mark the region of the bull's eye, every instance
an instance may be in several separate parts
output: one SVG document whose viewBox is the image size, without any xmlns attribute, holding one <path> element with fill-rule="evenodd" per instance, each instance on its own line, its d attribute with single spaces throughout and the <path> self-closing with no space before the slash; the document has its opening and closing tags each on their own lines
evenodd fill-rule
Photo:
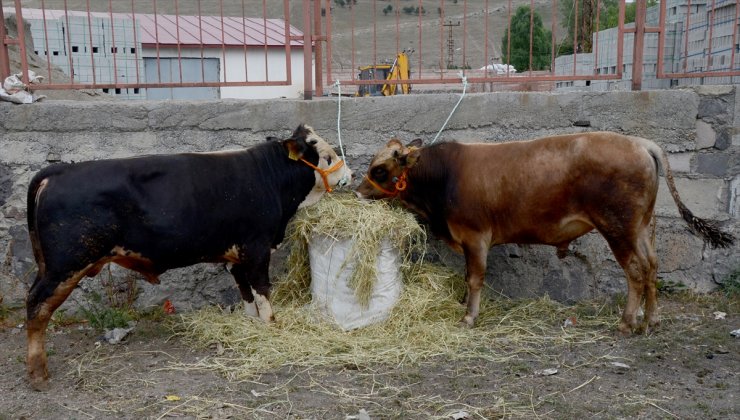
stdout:
<svg viewBox="0 0 740 420">
<path fill-rule="evenodd" d="M 377 182 L 381 182 L 381 183 L 386 181 L 388 177 L 388 171 L 383 167 L 376 167 L 371 170 L 372 179 L 373 177 Z"/>
<path fill-rule="evenodd" d="M 331 156 L 328 156 L 324 159 L 326 159 L 328 165 L 331 165 L 332 164 L 332 160 Z"/>
</svg>

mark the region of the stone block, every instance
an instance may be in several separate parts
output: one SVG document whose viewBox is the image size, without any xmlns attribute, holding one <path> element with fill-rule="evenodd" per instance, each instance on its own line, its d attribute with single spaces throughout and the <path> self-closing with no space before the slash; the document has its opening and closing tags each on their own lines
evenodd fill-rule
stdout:
<svg viewBox="0 0 740 420">
<path fill-rule="evenodd" d="M 691 172 L 691 159 L 696 154 L 692 153 L 671 153 L 673 154 L 668 154 L 668 158 L 671 169 L 674 173 L 687 173 Z"/>
<path fill-rule="evenodd" d="M 696 171 L 697 173 L 723 177 L 727 173 L 729 160 L 729 156 L 725 154 L 712 153 L 710 154 L 698 154 L 697 159 Z"/>
<path fill-rule="evenodd" d="M 702 149 L 714 147 L 716 140 L 716 134 L 714 130 L 711 125 L 701 120 L 697 120 L 696 125 L 696 145 L 697 149 Z"/>
<path fill-rule="evenodd" d="M 720 179 L 699 179 L 695 180 L 682 178 L 675 178 L 676 187 L 683 202 L 695 215 L 702 218 L 719 219 L 725 219 L 729 216 L 722 210 L 723 206 L 718 197 L 724 187 L 724 181 Z M 679 213 L 666 184 L 661 178 L 655 210 L 656 215 L 663 217 L 672 217 L 676 218 L 680 217 Z"/>
</svg>

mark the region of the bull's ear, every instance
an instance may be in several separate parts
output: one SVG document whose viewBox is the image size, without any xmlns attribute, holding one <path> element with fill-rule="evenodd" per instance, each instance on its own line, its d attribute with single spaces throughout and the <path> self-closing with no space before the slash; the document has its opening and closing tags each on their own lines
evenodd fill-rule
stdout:
<svg viewBox="0 0 740 420">
<path fill-rule="evenodd" d="M 267 138 L 266 136 L 266 141 L 269 142 L 280 141 L 280 139 L 276 137 L 272 136 L 268 136 Z"/>
<path fill-rule="evenodd" d="M 420 138 L 418 138 L 413 140 L 407 144 L 407 147 L 421 147 L 423 144 L 423 140 Z"/>
<path fill-rule="evenodd" d="M 393 138 L 389 140 L 386 145 L 388 147 L 392 147 L 390 146 L 396 145 L 400 147 L 403 147 L 402 143 L 397 138 Z"/>
<path fill-rule="evenodd" d="M 288 156 L 291 160 L 298 160 L 302 158 L 308 146 L 304 138 L 300 138 L 296 139 L 294 138 L 290 138 L 283 141 L 283 145 L 287 152 Z"/>
<path fill-rule="evenodd" d="M 394 157 L 397 161 L 401 167 L 411 167 L 415 165 L 421 152 L 417 147 L 413 149 L 407 149 L 403 152 L 395 151 L 394 153 Z"/>
</svg>

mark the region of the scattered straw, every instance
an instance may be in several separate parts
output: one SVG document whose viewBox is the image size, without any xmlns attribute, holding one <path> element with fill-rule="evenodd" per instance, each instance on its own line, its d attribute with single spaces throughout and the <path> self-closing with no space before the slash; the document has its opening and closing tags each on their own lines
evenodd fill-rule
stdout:
<svg viewBox="0 0 740 420">
<path fill-rule="evenodd" d="M 192 365 L 181 366 L 182 369 L 203 369 L 219 371 L 228 378 L 242 380 L 282 366 L 368 366 L 378 364 L 395 366 L 412 365 L 438 357 L 456 360 L 484 360 L 494 362 L 505 362 L 524 355 L 530 358 L 541 353 L 543 348 L 600 341 L 606 339 L 606 330 L 613 328 L 612 314 L 580 317 L 578 328 L 561 329 L 560 324 L 574 309 L 545 298 L 523 302 L 484 299 L 476 329 L 460 328 L 459 321 L 464 314 L 464 307 L 459 303 L 464 291 L 464 282 L 460 275 L 431 264 L 422 264 L 406 279 L 401 299 L 386 322 L 353 331 L 345 332 L 322 318 L 306 302 L 305 294 L 295 301 L 276 304 L 277 323 L 269 326 L 247 317 L 239 309 L 232 313 L 213 307 L 181 315 L 183 330 L 180 334 L 186 339 L 202 347 L 215 346 L 223 350 Z M 277 284 L 278 289 L 286 284 Z"/>
<path fill-rule="evenodd" d="M 425 249 L 426 233 L 410 213 L 398 207 L 393 206 L 384 201 L 359 201 L 354 194 L 329 194 L 316 204 L 299 211 L 288 226 L 285 241 L 291 244 L 291 251 L 287 263 L 289 271 L 282 281 L 289 283 L 285 287 L 277 288 L 273 294 L 273 301 L 281 303 L 309 298 L 305 293 L 310 285 L 310 269 L 308 255 L 308 244 L 312 237 L 316 235 L 339 239 L 349 239 L 354 243 L 344 264 L 355 263 L 355 269 L 348 281 L 349 286 L 355 290 L 359 303 L 365 306 L 369 303 L 377 273 L 377 257 L 383 240 L 387 238 L 393 247 L 399 250 L 401 255 L 401 271 L 406 274 L 413 269 L 412 257 L 423 255 Z"/>
</svg>

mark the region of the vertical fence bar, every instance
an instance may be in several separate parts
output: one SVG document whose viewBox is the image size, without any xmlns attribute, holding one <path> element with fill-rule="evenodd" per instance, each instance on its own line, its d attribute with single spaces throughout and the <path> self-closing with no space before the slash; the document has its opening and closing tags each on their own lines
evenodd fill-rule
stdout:
<svg viewBox="0 0 740 420">
<path fill-rule="evenodd" d="M 225 84 L 228 81 L 227 76 L 227 62 L 226 58 L 225 35 L 224 19 L 223 6 L 223 0 L 220 0 L 219 3 L 220 19 L 221 31 L 221 42 L 222 58 L 223 76 L 223 80 Z M 267 28 L 265 27 L 265 33 Z"/>
<path fill-rule="evenodd" d="M 111 50 L 113 58 L 113 70 L 114 74 L 113 83 L 118 86 L 118 82 L 117 59 L 116 61 L 117 55 L 117 48 L 115 38 L 115 30 L 113 14 L 112 9 L 112 0 L 109 0 L 109 15 L 110 21 L 109 25 L 111 32 L 111 41 L 112 43 Z M 71 58 L 71 51 L 70 53 L 70 60 Z"/>
<path fill-rule="evenodd" d="M 319 97 L 323 96 L 323 74 L 322 63 L 323 59 L 322 54 L 321 34 L 322 30 L 321 19 L 321 6 L 320 1 L 314 1 L 314 8 L 313 12 L 314 22 L 314 26 L 313 30 L 314 36 L 314 54 L 315 72 L 314 76 L 315 84 L 315 95 Z M 286 29 L 289 30 L 289 25 Z"/>
<path fill-rule="evenodd" d="M 7 30 L 5 26 L 5 20 L 2 3 L 2 0 L 0 0 L 0 80 L 4 80 L 6 78 L 10 76 L 10 62 L 8 49 L 8 45 L 6 39 L 8 38 L 7 34 Z"/>
<path fill-rule="evenodd" d="M 330 4 L 330 0 L 326 0 L 325 5 L 326 17 L 326 29 L 327 53 L 326 62 L 327 82 L 332 84 L 332 41 L 331 43 L 332 35 L 332 17 Z"/>
<path fill-rule="evenodd" d="M 552 19 L 551 28 L 551 62 L 550 66 L 552 75 L 555 75 L 555 70 L 556 48 L 556 32 L 557 10 L 557 0 L 552 0 L 552 14 L 551 21 Z"/>
<path fill-rule="evenodd" d="M 656 77 L 659 78 L 663 77 L 664 71 L 664 55 L 666 31 L 666 6 L 665 2 L 661 2 L 659 12 L 659 29 L 660 29 L 658 41 L 657 68 L 657 72 Z"/>
<path fill-rule="evenodd" d="M 463 57 L 461 65 L 463 75 L 466 74 L 466 52 L 467 30 L 467 0 L 464 0 L 463 9 L 463 50 L 462 55 Z"/>
<path fill-rule="evenodd" d="M 351 16 L 351 44 L 352 48 L 351 57 L 351 70 L 352 80 L 355 81 L 355 53 L 356 49 L 355 42 L 355 17 L 354 8 L 351 8 L 350 12 Z"/>
<path fill-rule="evenodd" d="M 443 78 L 444 60 L 444 47 L 443 49 L 444 41 L 444 31 L 445 25 L 444 27 L 445 20 L 444 22 L 445 15 L 444 10 L 444 0 L 441 0 L 440 11 L 440 26 L 439 24 L 440 30 L 439 44 L 440 50 L 440 59 L 439 63 L 440 73 L 440 78 Z"/>
<path fill-rule="evenodd" d="M 74 84 L 74 67 L 71 52 L 71 38 L 69 21 L 67 0 L 64 0 L 64 13 L 66 29 L 65 31 L 66 39 L 66 44 L 67 54 L 69 58 L 69 66 L 70 84 Z M 19 39 L 20 41 L 20 34 L 24 33 L 22 22 L 21 20 L 18 27 Z M 17 11 L 20 11 L 20 6 L 18 2 L 16 2 Z M 23 83 L 28 83 L 25 79 Z M 24 53 L 21 57 L 25 57 Z M 26 72 L 24 71 L 24 77 Z"/>
<path fill-rule="evenodd" d="M 624 36 L 625 32 L 624 29 L 625 7 L 625 2 L 621 1 L 619 2 L 618 23 L 617 50 L 617 70 L 616 72 L 620 80 L 622 77 L 623 58 L 624 42 Z"/>
<path fill-rule="evenodd" d="M 683 65 L 683 72 L 685 73 L 687 72 L 688 60 L 689 60 L 688 55 L 688 44 L 690 32 L 690 28 L 691 8 L 691 0 L 687 0 L 687 5 L 686 24 L 684 44 L 684 51 L 683 58 L 684 56 Z"/>
<path fill-rule="evenodd" d="M 732 24 L 733 28 L 732 33 L 733 31 L 732 42 L 731 53 L 730 66 L 730 70 L 735 70 L 735 54 L 737 47 L 736 48 L 737 43 L 738 23 L 738 18 L 740 15 L 740 3 L 736 3 L 735 8 L 735 16 Z M 732 83 L 732 78 L 730 80 Z"/>
<path fill-rule="evenodd" d="M 637 91 L 641 90 L 642 83 L 643 65 L 645 24 L 646 12 L 646 0 L 636 0 L 635 26 L 633 55 L 632 88 L 633 91 Z"/>
<path fill-rule="evenodd" d="M 179 0 L 174 0 L 175 10 L 175 16 L 176 36 L 178 59 L 178 63 L 179 79 L 180 83 L 183 83 L 182 58 L 181 46 L 180 33 L 180 21 L 179 4 Z"/>
<path fill-rule="evenodd" d="M 202 15 L 201 0 L 197 1 L 198 16 L 198 20 L 199 38 L 200 46 L 199 51 L 200 49 L 201 81 L 205 83 L 205 63 L 203 39 L 203 30 L 202 26 L 203 22 L 202 20 L 203 16 Z"/>
<path fill-rule="evenodd" d="M 244 79 L 246 83 L 249 80 L 248 75 L 248 63 L 247 54 L 248 56 L 247 39 L 246 24 L 247 18 L 245 5 L 245 1 L 243 0 L 241 2 L 242 19 L 241 17 L 242 24 L 243 40 L 244 67 Z"/>
<path fill-rule="evenodd" d="M 599 38 L 600 26 L 600 12 L 601 0 L 597 0 L 596 23 L 595 39 L 593 45 L 594 45 L 593 49 L 594 55 L 594 74 L 596 74 L 595 69 L 598 65 L 598 51 L 599 53 L 598 47 L 599 43 L 598 42 Z"/>
<path fill-rule="evenodd" d="M 577 73 L 577 58 L 579 42 L 578 41 L 578 10 L 579 0 L 574 0 L 574 19 L 573 32 L 574 30 L 573 37 L 573 73 L 574 77 Z"/>
<path fill-rule="evenodd" d="M 489 48 L 489 0 L 485 0 L 485 20 L 484 25 L 485 29 L 484 50 L 484 78 L 488 78 L 489 66 L 489 60 L 488 56 Z"/>
<path fill-rule="evenodd" d="M 289 0 L 283 0 L 284 29 L 285 49 L 286 80 L 288 85 L 292 85 L 292 45 L 290 17 L 290 11 Z M 266 33 L 266 27 L 265 30 Z"/>
<path fill-rule="evenodd" d="M 508 4 L 507 33 L 507 58 L 506 62 L 507 68 L 507 78 L 510 72 L 509 72 L 511 57 L 511 18 L 512 0 L 508 0 Z"/>
<path fill-rule="evenodd" d="M 400 52 L 400 0 L 396 0 L 396 6 L 394 14 L 395 14 L 396 19 L 396 52 Z"/>
<path fill-rule="evenodd" d="M 29 85 L 28 68 L 28 64 L 25 40 L 25 28 L 22 15 L 22 8 L 20 0 L 15 0 L 17 39 L 21 61 L 21 70 L 22 76 L 21 78 L 24 84 Z"/>
<path fill-rule="evenodd" d="M 42 6 L 42 14 L 43 24 L 44 30 L 45 52 L 44 56 L 47 62 L 48 72 L 48 77 L 49 83 L 52 83 L 52 72 L 51 61 L 48 56 L 49 52 L 48 32 L 46 16 L 46 11 L 45 2 L 46 1 L 42 0 L 41 4 Z M 91 55 L 92 53 L 92 45 L 91 47 Z M 90 27 L 90 31 L 92 30 Z"/>
<path fill-rule="evenodd" d="M 529 38 L 529 73 L 531 77 L 533 68 L 533 36 L 534 14 L 534 0 L 530 0 L 530 15 Z M 577 0 L 576 1 L 577 4 Z"/>
<path fill-rule="evenodd" d="M 136 83 L 139 84 L 141 83 L 140 77 L 139 64 L 139 56 L 138 31 L 138 26 L 136 16 L 134 0 L 131 1 L 132 19 L 132 25 L 134 45 L 134 52 L 135 62 L 134 62 L 136 77 Z M 94 66 L 93 69 L 94 72 Z"/>
<path fill-rule="evenodd" d="M 705 71 L 710 71 L 714 65 L 714 61 L 712 57 L 712 44 L 713 30 L 715 14 L 715 0 L 712 0 L 712 8 L 709 22 L 707 22 L 709 28 L 708 41 L 707 66 Z"/>
<path fill-rule="evenodd" d="M 373 65 L 377 65 L 377 5 L 376 0 L 373 0 L 372 4 L 373 12 L 373 47 L 372 45 L 373 51 Z"/>
<path fill-rule="evenodd" d="M 92 71 L 92 76 L 93 84 L 96 84 L 97 80 L 97 77 L 95 69 L 95 63 L 93 51 L 93 40 L 92 29 L 93 31 L 92 22 L 91 12 L 90 5 L 90 0 L 86 0 L 87 11 L 87 15 L 88 29 L 90 54 Z M 46 19 L 44 15 L 44 24 L 46 27 Z M 52 62 L 48 59 L 49 64 Z"/>
<path fill-rule="evenodd" d="M 419 49 L 419 65 L 417 74 L 421 77 L 422 73 L 422 56 L 423 52 L 422 43 L 422 11 L 423 7 L 422 0 L 418 0 L 418 11 L 419 9 L 418 17 L 419 39 L 418 47 Z"/>
<path fill-rule="evenodd" d="M 162 82 L 161 74 L 160 51 L 159 28 L 158 19 L 157 0 L 153 0 L 153 8 L 155 32 L 155 37 L 156 61 L 158 82 L 160 85 Z"/>
<path fill-rule="evenodd" d="M 304 70 L 304 100 L 311 100 L 313 96 L 312 87 L 312 73 L 311 62 L 312 58 L 311 37 L 311 12 L 309 0 L 303 0 L 303 34 Z"/>
<path fill-rule="evenodd" d="M 269 81 L 269 76 L 268 53 L 267 30 L 267 17 L 266 0 L 263 0 L 262 4 L 263 22 L 263 45 L 264 55 L 265 77 L 265 81 Z M 224 72 L 225 74 L 225 67 Z"/>
</svg>

